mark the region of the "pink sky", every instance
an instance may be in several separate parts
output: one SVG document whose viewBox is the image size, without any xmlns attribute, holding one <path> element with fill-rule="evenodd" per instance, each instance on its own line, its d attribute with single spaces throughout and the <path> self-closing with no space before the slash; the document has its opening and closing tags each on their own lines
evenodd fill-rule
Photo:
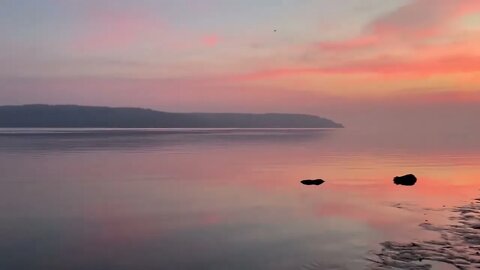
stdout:
<svg viewBox="0 0 480 270">
<path fill-rule="evenodd" d="M 0 67 L 0 103 L 5 104 L 46 103 L 69 103 L 118 106 L 135 106 L 174 111 L 215 111 L 292 112 L 320 114 L 351 123 L 359 119 L 360 114 L 378 119 L 398 116 L 400 112 L 430 115 L 446 111 L 457 113 L 461 109 L 467 118 L 480 104 L 480 0 L 415 0 L 369 1 L 348 0 L 340 4 L 330 1 L 284 0 L 242 1 L 228 3 L 218 0 L 194 1 L 189 0 L 169 1 L 94 1 L 60 0 L 20 1 L 7 0 L 1 14 Z M 386 112 L 380 118 L 378 111 Z"/>
</svg>

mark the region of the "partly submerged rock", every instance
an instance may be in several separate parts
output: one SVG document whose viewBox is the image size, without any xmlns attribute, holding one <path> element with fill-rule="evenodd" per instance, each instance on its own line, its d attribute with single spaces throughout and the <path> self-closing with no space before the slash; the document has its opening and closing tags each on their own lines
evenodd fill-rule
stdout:
<svg viewBox="0 0 480 270">
<path fill-rule="evenodd" d="M 325 181 L 321 179 L 316 179 L 312 180 L 302 180 L 301 183 L 305 185 L 320 185 L 324 183 Z"/>
<path fill-rule="evenodd" d="M 412 174 L 408 174 L 403 176 L 395 176 L 393 182 L 397 185 L 412 186 L 416 184 L 417 180 L 417 178 Z"/>
</svg>

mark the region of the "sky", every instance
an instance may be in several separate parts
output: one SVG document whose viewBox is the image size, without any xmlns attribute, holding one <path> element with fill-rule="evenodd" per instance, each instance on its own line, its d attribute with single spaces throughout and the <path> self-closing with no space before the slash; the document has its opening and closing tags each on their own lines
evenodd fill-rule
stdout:
<svg viewBox="0 0 480 270">
<path fill-rule="evenodd" d="M 447 121 L 462 119 L 460 127 L 480 124 L 476 116 L 480 114 L 480 0 L 231 0 L 1 0 L 0 5 L 0 105 L 39 103 L 146 107 L 160 110 L 183 112 L 276 112 L 309 113 L 329 117 L 349 125 L 357 123 L 407 125 L 415 120 L 421 127 L 427 122 L 442 125 Z"/>
</svg>

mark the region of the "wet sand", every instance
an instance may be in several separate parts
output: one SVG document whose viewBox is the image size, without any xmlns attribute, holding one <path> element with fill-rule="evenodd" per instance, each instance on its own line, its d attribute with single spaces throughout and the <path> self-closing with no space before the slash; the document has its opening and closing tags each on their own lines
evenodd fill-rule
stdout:
<svg viewBox="0 0 480 270">
<path fill-rule="evenodd" d="M 439 225 L 433 224 L 427 221 L 419 225 L 423 230 L 439 233 L 438 240 L 413 241 L 403 242 L 388 241 L 381 243 L 381 250 L 373 252 L 373 256 L 366 259 L 372 262 L 372 269 L 437 269 L 480 269 L 480 197 L 467 205 L 445 209 L 451 213 L 450 220 L 452 224 Z"/>
</svg>

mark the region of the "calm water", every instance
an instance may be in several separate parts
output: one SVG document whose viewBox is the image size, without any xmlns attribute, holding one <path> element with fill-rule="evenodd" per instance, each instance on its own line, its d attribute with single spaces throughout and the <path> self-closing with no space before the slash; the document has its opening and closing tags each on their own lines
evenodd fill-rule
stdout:
<svg viewBox="0 0 480 270">
<path fill-rule="evenodd" d="M 436 209 L 468 202 L 480 194 L 480 148 L 479 135 L 453 130 L 438 133 L 402 131 L 380 132 L 353 130 L 39 130 L 22 130 L 2 129 L 0 136 L 0 269 L 86 269 L 90 270 L 129 269 L 368 269 L 370 262 L 364 259 L 385 240 L 423 239 L 435 236 L 420 229 L 418 224 L 427 219 L 436 222 L 445 222 L 448 215 Z M 392 177 L 407 173 L 415 173 L 420 180 L 415 187 L 393 186 Z M 322 178 L 328 181 L 320 187 L 302 186 L 298 181 L 309 178 Z"/>
</svg>

